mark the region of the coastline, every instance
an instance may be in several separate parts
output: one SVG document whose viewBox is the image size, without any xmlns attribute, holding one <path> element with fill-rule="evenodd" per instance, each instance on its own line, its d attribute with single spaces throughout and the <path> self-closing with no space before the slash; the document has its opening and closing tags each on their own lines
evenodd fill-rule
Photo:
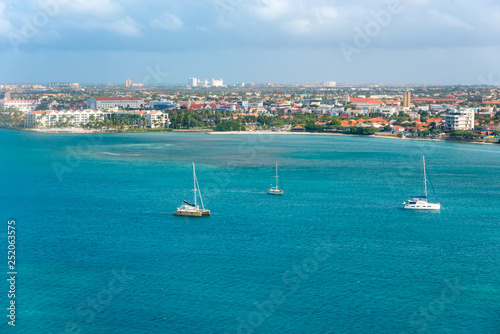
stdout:
<svg viewBox="0 0 500 334">
<path fill-rule="evenodd" d="M 499 143 L 497 139 L 490 141 L 447 137 L 443 138 L 406 137 L 402 138 L 393 135 L 383 134 L 363 135 L 346 133 L 332 132 L 333 133 L 303 132 L 271 131 L 272 130 L 247 131 L 225 131 L 217 132 L 210 129 L 174 129 L 169 131 L 163 130 L 141 131 L 93 130 L 89 130 L 78 128 L 59 128 L 51 129 L 29 128 L 2 128 L 4 129 L 49 134 L 106 134 L 129 133 L 203 133 L 209 135 L 309 135 L 332 136 L 343 136 L 366 137 L 387 138 L 391 139 L 406 140 L 436 141 L 447 142 L 482 144 L 495 144 Z"/>
</svg>

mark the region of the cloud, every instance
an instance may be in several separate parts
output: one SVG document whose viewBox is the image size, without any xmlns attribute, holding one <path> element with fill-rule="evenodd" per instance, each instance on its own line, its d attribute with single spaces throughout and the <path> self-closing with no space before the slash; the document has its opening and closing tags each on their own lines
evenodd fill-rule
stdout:
<svg viewBox="0 0 500 334">
<path fill-rule="evenodd" d="M 471 25 L 456 17 L 449 14 L 440 12 L 437 10 L 433 9 L 429 9 L 428 11 L 431 18 L 434 22 L 443 27 L 448 28 L 463 28 L 469 30 L 473 30 L 474 26 Z"/>
<path fill-rule="evenodd" d="M 127 18 L 107 22 L 105 21 L 100 21 L 92 20 L 85 22 L 78 23 L 78 26 L 82 27 L 86 30 L 92 31 L 99 30 L 103 30 L 115 33 L 126 36 L 133 37 L 140 35 L 140 29 L 138 24 L 130 17 L 125 17 Z"/>
<path fill-rule="evenodd" d="M 8 20 L 4 17 L 4 13 L 6 8 L 6 5 L 2 2 L 0 2 L 0 35 L 6 35 L 13 30 L 13 27 L 9 20 Z"/>
<path fill-rule="evenodd" d="M 121 5 L 112 0 L 63 0 L 61 6 L 62 10 L 66 11 L 72 14 L 92 16 L 92 17 L 101 16 L 107 16 L 115 14 L 124 10 Z"/>
<path fill-rule="evenodd" d="M 165 30 L 176 31 L 183 30 L 184 26 L 182 20 L 178 17 L 174 15 L 167 12 L 164 12 L 161 19 L 155 19 L 151 21 L 150 26 L 153 28 L 161 29 Z"/>
</svg>

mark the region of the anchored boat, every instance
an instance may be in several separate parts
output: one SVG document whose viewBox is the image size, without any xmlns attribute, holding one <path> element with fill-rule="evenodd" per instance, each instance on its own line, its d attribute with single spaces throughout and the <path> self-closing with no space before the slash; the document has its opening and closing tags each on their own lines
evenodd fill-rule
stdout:
<svg viewBox="0 0 500 334">
<path fill-rule="evenodd" d="M 267 193 L 273 195 L 281 195 L 283 194 L 283 190 L 278 188 L 278 177 L 279 179 L 278 172 L 278 165 L 276 162 L 276 177 L 275 175 L 276 181 L 276 186 L 274 187 L 273 188 L 271 184 L 271 186 L 268 190 L 267 188 Z"/>
<path fill-rule="evenodd" d="M 210 216 L 210 210 L 206 210 L 204 206 L 195 170 L 195 165 L 193 162 L 193 176 L 194 190 L 193 188 L 194 196 L 194 204 L 188 202 L 184 200 L 182 206 L 178 207 L 176 212 L 174 212 L 174 215 L 183 216 L 199 217 L 204 216 Z M 198 194 L 201 204 L 201 208 L 197 205 L 197 200 Z"/>
<path fill-rule="evenodd" d="M 404 209 L 417 210 L 440 210 L 441 206 L 440 203 L 429 203 L 427 199 L 427 182 L 425 164 L 425 157 L 423 156 L 424 179 L 424 190 L 425 196 L 410 196 L 408 202 L 403 202 Z M 435 190 L 434 193 L 435 195 Z"/>
</svg>

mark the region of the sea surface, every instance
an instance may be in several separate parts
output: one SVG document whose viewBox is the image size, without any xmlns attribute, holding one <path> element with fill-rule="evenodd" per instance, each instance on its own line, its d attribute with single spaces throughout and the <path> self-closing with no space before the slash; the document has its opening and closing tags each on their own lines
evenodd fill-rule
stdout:
<svg viewBox="0 0 500 334">
<path fill-rule="evenodd" d="M 500 146 L 366 137 L 297 135 L 212 135 L 196 133 L 61 135 L 0 130 L 0 229 L 3 276 L 7 278 L 7 220 L 16 220 L 16 327 L 7 324 L 9 283 L 3 280 L 0 296 L 0 333 L 331 333 L 500 333 Z M 172 216 L 183 200 L 193 201 L 192 166 L 194 161 L 205 207 L 213 212 L 210 217 L 192 218 Z M 442 203 L 441 212 L 403 211 L 401 203 L 411 195 L 423 194 L 422 155 L 426 157 L 430 200 Z M 277 162 L 284 196 L 268 196 L 265 191 L 273 182 Z"/>
</svg>

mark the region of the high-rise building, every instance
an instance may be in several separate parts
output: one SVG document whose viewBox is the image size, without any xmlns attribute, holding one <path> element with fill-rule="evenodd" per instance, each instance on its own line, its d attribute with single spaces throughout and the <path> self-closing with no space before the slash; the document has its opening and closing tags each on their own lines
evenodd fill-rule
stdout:
<svg viewBox="0 0 500 334">
<path fill-rule="evenodd" d="M 131 87 L 132 83 L 133 82 L 129 79 L 128 78 L 125 82 L 125 86 L 127 87 Z"/>
<path fill-rule="evenodd" d="M 196 78 L 191 78 L 191 76 L 188 80 L 188 85 L 192 87 L 197 87 L 198 85 L 198 79 Z"/>
<path fill-rule="evenodd" d="M 223 85 L 223 79 L 221 78 L 220 80 L 212 79 L 212 86 L 215 87 L 222 87 Z"/>
<path fill-rule="evenodd" d="M 411 92 L 407 91 L 409 92 L 404 93 L 403 98 L 403 107 L 408 108 L 410 107 L 411 101 Z"/>
</svg>

